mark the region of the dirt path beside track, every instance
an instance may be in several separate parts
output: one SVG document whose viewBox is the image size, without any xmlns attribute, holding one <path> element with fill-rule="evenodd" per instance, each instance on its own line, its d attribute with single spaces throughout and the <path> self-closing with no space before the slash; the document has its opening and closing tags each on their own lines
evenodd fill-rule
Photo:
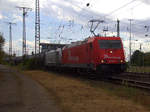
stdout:
<svg viewBox="0 0 150 112">
<path fill-rule="evenodd" d="M 49 96 L 49 95 L 45 89 L 40 85 L 36 82 L 21 74 L 16 71 L 11 69 L 8 67 L 1 65 L 0 66 L 0 105 L 0 112 L 61 112 L 60 108 L 57 107 L 59 106 L 56 106 L 53 100 L 53 97 Z"/>
</svg>

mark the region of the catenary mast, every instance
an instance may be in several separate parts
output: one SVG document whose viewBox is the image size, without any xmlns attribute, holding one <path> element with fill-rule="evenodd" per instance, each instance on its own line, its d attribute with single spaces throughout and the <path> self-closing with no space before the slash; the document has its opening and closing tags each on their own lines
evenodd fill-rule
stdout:
<svg viewBox="0 0 150 112">
<path fill-rule="evenodd" d="M 15 25 L 16 23 L 9 22 L 5 22 L 9 25 L 9 56 L 12 56 L 12 25 Z"/>
<path fill-rule="evenodd" d="M 40 5 L 39 0 L 36 0 L 35 13 L 35 54 L 39 54 L 40 52 Z"/>
<path fill-rule="evenodd" d="M 33 9 L 26 7 L 16 7 L 23 11 L 23 35 L 22 48 L 22 55 L 26 55 L 26 24 L 25 19 L 27 15 L 27 13 L 30 9 L 30 11 Z"/>
</svg>

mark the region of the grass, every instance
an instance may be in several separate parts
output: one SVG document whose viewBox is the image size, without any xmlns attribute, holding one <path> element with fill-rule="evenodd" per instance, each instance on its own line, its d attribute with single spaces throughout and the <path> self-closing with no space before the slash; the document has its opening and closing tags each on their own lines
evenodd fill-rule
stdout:
<svg viewBox="0 0 150 112">
<path fill-rule="evenodd" d="M 150 73 L 150 67 L 148 66 L 144 66 L 146 67 L 142 66 L 142 67 L 136 66 L 132 66 L 128 68 L 127 71 L 129 72 L 133 72 L 146 73 Z"/>
<path fill-rule="evenodd" d="M 88 81 L 84 79 L 75 78 L 66 76 L 60 75 L 59 74 L 50 72 L 51 73 L 39 71 L 24 71 L 24 74 L 28 75 L 28 76 L 37 81 L 47 89 L 50 94 L 54 96 L 56 101 L 62 109 L 65 112 L 148 112 L 148 110 L 150 106 L 150 96 L 148 96 L 148 94 L 139 91 L 135 89 L 126 88 L 98 81 L 99 82 L 93 81 Z"/>
<path fill-rule="evenodd" d="M 93 87 L 97 88 L 101 87 L 102 88 L 106 91 L 107 91 L 108 94 L 112 96 L 116 96 L 122 99 L 126 100 L 130 100 L 136 104 L 142 105 L 143 106 L 149 109 L 150 111 L 150 93 L 147 92 L 142 90 L 126 86 L 123 86 L 112 84 L 107 83 L 103 82 L 96 82 L 92 81 L 91 83 L 91 80 L 88 84 L 90 83 Z"/>
</svg>

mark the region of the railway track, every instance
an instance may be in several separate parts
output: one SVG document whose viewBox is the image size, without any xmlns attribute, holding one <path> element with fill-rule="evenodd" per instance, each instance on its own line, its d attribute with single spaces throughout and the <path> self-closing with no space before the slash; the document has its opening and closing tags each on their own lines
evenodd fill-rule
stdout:
<svg viewBox="0 0 150 112">
<path fill-rule="evenodd" d="M 138 78 L 150 78 L 150 73 L 142 73 L 130 72 L 125 72 L 120 75 L 126 76 L 133 77 L 131 76 Z"/>
<path fill-rule="evenodd" d="M 95 81 L 101 81 L 115 83 L 126 86 L 134 87 L 142 89 L 150 90 L 150 72 L 149 74 L 147 73 L 137 73 L 129 72 L 125 72 L 121 74 L 111 74 L 97 75 L 94 73 L 90 72 L 85 74 L 85 72 L 78 72 L 78 76 L 77 73 L 77 72 L 70 71 L 70 72 L 65 73 L 62 75 L 64 75 L 77 78 L 77 77 L 83 79 Z M 71 73 L 72 75 L 69 74 Z"/>
<path fill-rule="evenodd" d="M 134 87 L 143 89 L 150 90 L 150 74 L 138 73 L 125 72 L 125 73 L 120 74 L 122 75 L 113 75 L 109 76 L 107 80 L 113 83 L 121 84 L 122 85 Z"/>
<path fill-rule="evenodd" d="M 87 75 L 85 75 L 85 73 L 80 75 L 79 77 L 85 78 L 89 80 L 100 81 L 110 82 L 113 83 L 122 85 L 127 86 L 134 87 L 147 90 L 150 90 L 150 74 L 146 73 L 137 73 L 129 72 L 125 72 L 121 74 L 106 74 L 99 76 L 98 76 L 95 74 L 90 73 Z"/>
</svg>

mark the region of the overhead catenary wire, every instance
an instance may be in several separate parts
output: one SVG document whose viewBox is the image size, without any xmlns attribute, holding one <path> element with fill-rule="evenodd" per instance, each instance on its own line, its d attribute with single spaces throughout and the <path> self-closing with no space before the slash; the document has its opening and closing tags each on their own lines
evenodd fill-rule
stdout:
<svg viewBox="0 0 150 112">
<path fill-rule="evenodd" d="M 129 2 L 114 10 L 108 13 L 105 17 L 109 16 L 123 8 L 131 4 L 136 1 L 138 0 L 133 0 Z"/>
<path fill-rule="evenodd" d="M 110 16 L 114 13 L 122 9 L 135 2 L 136 1 L 138 0 L 133 0 L 129 2 L 114 10 L 106 15 L 106 17 Z M 88 7 L 83 7 L 76 5 L 75 6 L 79 8 L 84 12 L 86 13 L 90 13 L 89 10 L 90 12 L 89 8 L 91 7 L 86 8 Z M 90 7 L 91 3 L 90 4 L 91 0 L 90 0 L 90 2 L 88 2 Z M 136 7 L 135 5 L 134 7 Z M 74 20 L 74 19 L 73 18 L 73 20 Z"/>
<path fill-rule="evenodd" d="M 111 14 L 123 8 L 132 3 L 136 1 L 137 0 L 133 0 L 129 2 L 118 8 L 111 12 L 110 11 Z M 89 13 L 89 10 L 87 8 L 83 7 L 82 7 L 75 5 L 77 7 L 81 9 L 81 10 L 87 12 L 85 13 Z M 89 3 L 88 1 L 89 5 L 90 5 L 91 0 L 90 1 Z M 109 16 L 109 14 L 106 15 Z M 79 16 L 81 16 L 80 14 Z"/>
<path fill-rule="evenodd" d="M 105 15 L 104 18 L 105 18 L 112 15 L 114 13 L 127 6 L 131 4 L 136 1 L 138 0 L 133 0 L 129 2 L 118 8 Z"/>
</svg>

